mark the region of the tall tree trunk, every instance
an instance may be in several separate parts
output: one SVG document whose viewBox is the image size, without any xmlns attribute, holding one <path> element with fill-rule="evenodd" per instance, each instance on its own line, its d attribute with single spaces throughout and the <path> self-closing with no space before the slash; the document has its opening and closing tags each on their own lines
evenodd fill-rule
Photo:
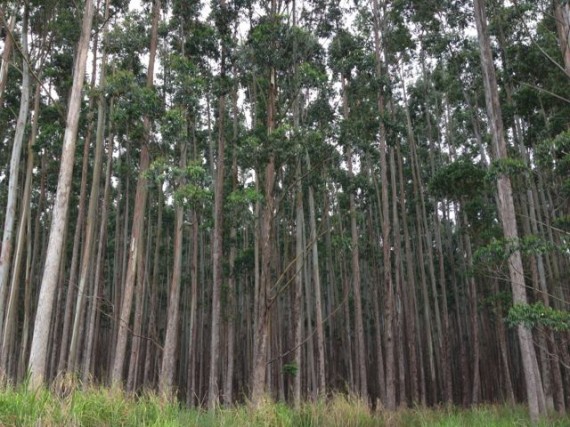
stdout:
<svg viewBox="0 0 570 427">
<path fill-rule="evenodd" d="M 40 99 L 40 86 L 39 83 L 36 87 L 34 98 L 34 115 L 32 121 L 32 132 L 28 140 L 27 153 L 27 160 L 25 182 L 23 189 L 22 203 L 17 236 L 16 250 L 14 256 L 12 271 L 12 276 L 4 329 L 0 338 L 0 343 L 2 343 L 0 357 L 0 374 L 3 372 L 10 374 L 8 370 L 8 361 L 11 351 L 9 343 L 15 341 L 15 335 L 17 320 L 18 305 L 17 304 L 19 292 L 21 269 L 23 261 L 25 246 L 29 244 L 31 237 L 29 233 L 28 227 L 31 205 L 31 191 L 33 176 L 34 159 L 35 159 L 33 148 L 37 134 Z M 17 373 L 12 376 L 16 379 Z M 26 271 L 26 275 L 30 274 Z"/>
<path fill-rule="evenodd" d="M 404 290 L 404 307 L 406 311 L 406 330 L 409 364 L 409 372 L 411 393 L 410 393 L 412 405 L 420 402 L 420 376 L 421 370 L 418 369 L 418 340 L 417 323 L 415 320 L 417 316 L 416 291 L 416 277 L 412 255 L 411 238 L 409 234 L 404 183 L 403 166 L 400 144 L 396 145 L 398 169 L 399 196 L 400 208 L 403 217 L 402 222 L 404 245 L 404 253 L 406 269 L 406 282 L 407 286 Z"/>
<path fill-rule="evenodd" d="M 2 11 L 0 11 L 0 17 L 2 21 L 6 26 L 6 30 L 7 34 L 4 44 L 4 48 L 2 54 L 2 60 L 0 68 L 0 108 L 3 108 L 4 92 L 6 87 L 9 68 L 10 61 L 10 57 L 13 49 L 13 41 L 12 37 L 15 26 L 16 20 L 15 14 L 12 15 L 7 25 Z"/>
<path fill-rule="evenodd" d="M 97 252 L 97 256 L 95 264 L 94 284 L 91 304 L 88 316 L 86 343 L 86 348 L 84 352 L 84 357 L 82 373 L 82 379 L 85 384 L 89 382 L 94 357 L 94 352 L 96 336 L 95 326 L 98 316 L 100 304 L 101 284 L 103 280 L 103 274 L 102 270 L 104 269 L 103 260 L 106 249 L 107 227 L 109 212 L 109 203 L 111 188 L 111 178 L 113 158 L 113 134 L 111 128 L 109 131 L 107 161 L 105 176 L 104 194 L 100 211 L 101 216 Z M 110 109 L 112 112 L 112 104 Z"/>
<path fill-rule="evenodd" d="M 84 321 L 84 313 L 86 301 L 87 283 L 92 271 L 94 256 L 96 226 L 98 222 L 97 213 L 97 208 L 99 204 L 99 191 L 101 184 L 102 161 L 104 148 L 106 113 L 106 102 L 102 92 L 98 100 L 98 113 L 96 133 L 95 152 L 92 181 L 86 223 L 85 236 L 83 242 L 83 253 L 79 278 L 76 304 L 68 362 L 68 369 L 77 370 L 78 354 L 78 347 L 81 340 L 81 326 Z M 100 70 L 99 83 L 100 89 L 104 88 L 106 76 L 106 64 L 107 54 L 103 51 Z M 103 36 L 103 50 L 105 47 L 109 9 L 109 0 L 106 0 L 105 4 Z M 96 298 L 95 294 L 90 297 Z"/>
<path fill-rule="evenodd" d="M 564 68 L 568 77 L 570 77 L 570 6 L 567 1 L 559 0 L 553 0 L 554 8 L 554 15 L 559 41 L 560 48 L 564 62 Z"/>
<path fill-rule="evenodd" d="M 251 402 L 254 407 L 258 407 L 262 402 L 265 392 L 265 379 L 267 367 L 267 348 L 271 302 L 270 292 L 272 285 L 273 233 L 273 225 L 275 204 L 274 189 L 276 176 L 275 153 L 271 152 L 264 173 L 264 196 L 265 200 L 262 212 L 260 228 L 261 264 L 261 273 L 256 298 L 256 321 L 254 333 L 253 369 L 251 387 Z M 269 71 L 269 85 L 267 99 L 267 135 L 269 139 L 276 128 L 276 97 L 277 93 L 276 70 L 272 66 Z M 271 0 L 271 16 L 275 17 L 277 13 L 277 0 Z"/>
<path fill-rule="evenodd" d="M 508 158 L 498 91 L 487 23 L 485 4 L 485 0 L 474 0 L 475 19 L 477 28 L 480 49 L 481 65 L 483 73 L 487 111 L 489 119 L 493 144 L 495 148 L 497 158 L 501 160 Z M 530 415 L 533 422 L 538 422 L 539 417 L 546 412 L 544 393 L 540 376 L 537 365 L 537 360 L 530 329 L 521 324 L 517 329 L 523 364 Z M 497 185 L 499 210 L 505 239 L 512 241 L 518 240 L 518 233 L 510 177 L 502 174 L 498 179 Z M 509 270 L 514 304 L 527 304 L 527 298 L 524 277 L 524 270 L 520 251 L 513 251 L 508 260 Z"/>
<path fill-rule="evenodd" d="M 178 344 L 180 309 L 180 291 L 182 267 L 182 256 L 184 217 L 184 209 L 182 205 L 177 205 L 175 211 L 174 257 L 173 264 L 173 269 L 169 294 L 166 331 L 161 369 L 159 380 L 159 392 L 168 397 L 172 397 L 174 381 L 176 354 Z M 181 142 L 180 167 L 183 171 L 186 167 L 187 147 L 185 142 Z"/>
<path fill-rule="evenodd" d="M 378 109 L 380 116 L 379 147 L 381 175 L 382 195 L 381 199 L 382 221 L 383 272 L 383 284 L 386 290 L 385 305 L 385 315 L 386 347 L 385 351 L 386 369 L 386 408 L 393 411 L 396 407 L 396 374 L 394 336 L 394 291 L 391 268 L 391 241 L 390 237 L 391 229 L 389 209 L 390 203 L 388 193 L 388 174 L 386 132 L 384 123 L 385 105 L 383 90 L 380 89 L 378 95 Z M 382 55 L 380 38 L 381 18 L 378 0 L 373 0 L 375 50 L 376 66 L 376 78 L 382 80 Z"/>
<path fill-rule="evenodd" d="M 146 285 L 148 282 L 148 269 L 145 267 L 148 265 L 150 240 L 150 233 L 147 231 L 147 245 L 142 237 L 139 241 L 140 247 L 138 251 L 141 255 L 141 258 L 137 264 L 136 285 L 135 310 L 133 320 L 132 339 L 130 351 L 129 367 L 126 385 L 127 391 L 132 392 L 136 391 L 137 387 L 140 368 L 139 364 L 142 338 L 142 325 L 144 310 L 144 297 L 146 293 Z"/>
<path fill-rule="evenodd" d="M 351 251 L 352 281 L 354 296 L 357 361 L 358 365 L 358 380 L 359 388 L 358 392 L 361 399 L 368 400 L 368 392 L 366 368 L 366 354 L 363 319 L 361 292 L 360 262 L 359 257 L 359 239 L 356 214 L 356 210 L 354 194 L 351 192 L 349 198 L 349 204 L 351 231 Z M 348 119 L 349 110 L 348 107 L 348 97 L 346 83 L 346 79 L 343 77 L 343 116 L 345 120 Z M 346 161 L 348 165 L 348 173 L 350 178 L 353 178 L 352 151 L 349 144 L 346 150 Z"/>
<path fill-rule="evenodd" d="M 301 165 L 300 160 L 297 160 L 296 174 L 297 186 L 295 196 L 295 272 L 293 298 L 292 304 L 293 342 L 293 362 L 297 368 L 293 378 L 293 404 L 295 408 L 299 408 L 301 404 L 301 387 L 302 367 L 301 363 L 302 349 L 302 336 L 303 314 L 302 306 L 303 284 L 303 269 L 305 253 L 303 243 L 303 226 L 304 220 L 301 175 Z"/>
<path fill-rule="evenodd" d="M 82 27 L 74 68 L 72 88 L 68 108 L 58 184 L 55 203 L 53 208 L 52 221 L 44 271 L 40 289 L 39 299 L 30 354 L 29 368 L 30 372 L 30 385 L 35 388 L 42 384 L 46 375 L 46 356 L 48 348 L 51 325 L 51 320 L 57 288 L 58 276 L 62 255 L 64 232 L 66 227 L 68 210 L 77 133 L 81 108 L 81 98 L 84 80 L 87 56 L 94 11 L 93 0 L 85 0 Z"/>
<path fill-rule="evenodd" d="M 123 288 L 123 295 L 119 319 L 118 332 L 111 376 L 111 383 L 116 384 L 121 383 L 124 364 L 132 303 L 134 293 L 137 264 L 142 261 L 143 254 L 138 252 L 139 242 L 142 238 L 147 192 L 147 181 L 144 175 L 150 164 L 149 149 L 151 126 L 149 117 L 144 116 L 144 141 L 141 148 L 139 167 L 139 174 L 135 197 L 135 203 L 128 262 L 127 272 Z M 151 89 L 154 84 L 154 68 L 158 42 L 158 25 L 160 20 L 161 0 L 155 0 L 153 8 L 149 61 L 146 86 Z"/>
<path fill-rule="evenodd" d="M 193 406 L 194 401 L 198 396 L 198 391 L 196 387 L 196 367 L 198 358 L 197 345 L 197 338 L 198 326 L 197 322 L 198 292 L 198 276 L 199 226 L 199 218 L 195 209 L 192 213 L 192 242 L 191 275 L 189 328 L 189 340 L 190 344 L 188 348 L 188 360 L 189 358 L 187 377 L 187 391 L 186 400 L 188 405 Z"/>
<path fill-rule="evenodd" d="M 19 194 L 18 185 L 20 162 L 25 131 L 29 113 L 30 95 L 30 72 L 28 64 L 28 19 L 29 9 L 27 5 L 25 6 L 21 38 L 22 48 L 22 85 L 19 110 L 14 137 L 10 162 L 10 170 L 8 180 L 8 193 L 5 214 L 5 218 L 2 239 L 2 244 L 0 248 L 0 332 L 4 329 L 3 324 L 5 313 L 5 307 L 8 290 L 8 281 L 11 263 L 13 242 L 13 237 L 18 195 Z M 3 342 L 0 336 L 0 347 Z M 11 35 L 7 37 L 11 41 Z"/>
<path fill-rule="evenodd" d="M 224 400 L 227 406 L 232 403 L 233 397 L 234 362 L 235 360 L 234 350 L 235 346 L 235 333 L 237 317 L 236 296 L 236 273 L 235 264 L 237 253 L 236 243 L 237 235 L 236 225 L 233 222 L 230 232 L 229 276 L 228 283 L 228 314 L 227 337 L 227 358 L 226 375 L 224 385 Z M 236 191 L 238 183 L 238 166 L 237 162 L 238 136 L 238 131 L 239 119 L 237 84 L 234 84 L 232 92 L 233 124 L 233 139 L 232 162 L 231 176 L 232 182 L 232 191 Z"/>
<path fill-rule="evenodd" d="M 221 94 L 218 101 L 218 142 L 214 196 L 214 224 L 212 258 L 213 267 L 212 312 L 210 352 L 210 370 L 208 390 L 208 408 L 213 409 L 219 405 L 219 382 L 220 326 L 221 295 L 223 278 L 222 262 L 223 258 L 223 214 L 224 192 L 225 162 L 225 128 L 226 98 L 225 94 Z M 226 44 L 224 39 L 222 46 L 220 78 L 224 79 L 226 75 L 225 65 L 226 53 Z M 223 13 L 227 13 L 225 0 L 221 0 L 220 5 Z"/>
<path fill-rule="evenodd" d="M 309 184 L 308 192 L 309 214 L 310 237 L 311 255 L 313 281 L 315 296 L 316 331 L 317 347 L 317 362 L 318 396 L 325 396 L 327 389 L 325 363 L 325 339 L 323 321 L 322 299 L 319 262 L 318 241 L 314 194 L 313 186 Z M 307 151 L 305 155 L 307 166 L 307 170 L 311 170 L 310 158 Z"/>
</svg>

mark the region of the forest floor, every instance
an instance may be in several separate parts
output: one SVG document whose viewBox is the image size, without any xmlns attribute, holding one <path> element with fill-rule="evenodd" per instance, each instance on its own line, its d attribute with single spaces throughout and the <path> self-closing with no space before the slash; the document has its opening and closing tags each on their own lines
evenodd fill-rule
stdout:
<svg viewBox="0 0 570 427">
<path fill-rule="evenodd" d="M 297 411 L 283 404 L 267 403 L 255 411 L 246 405 L 209 412 L 204 410 L 188 409 L 152 394 L 134 397 L 117 390 L 105 388 L 92 388 L 83 391 L 61 389 L 57 392 L 46 390 L 31 392 L 22 387 L 16 389 L 8 388 L 0 391 L 0 426 L 205 426 L 342 426 L 447 426 L 485 427 L 500 426 L 531 426 L 524 406 L 513 407 L 494 405 L 481 406 L 469 409 L 453 407 L 402 409 L 394 412 L 382 411 L 373 411 L 357 400 L 338 395 L 325 402 L 305 403 Z M 542 422 L 540 426 L 570 426 L 570 417 L 553 416 Z"/>
</svg>

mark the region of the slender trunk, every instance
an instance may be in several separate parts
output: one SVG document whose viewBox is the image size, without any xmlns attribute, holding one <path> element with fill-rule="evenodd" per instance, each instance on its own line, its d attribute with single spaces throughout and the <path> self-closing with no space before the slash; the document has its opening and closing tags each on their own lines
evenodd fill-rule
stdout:
<svg viewBox="0 0 570 427">
<path fill-rule="evenodd" d="M 75 370 L 78 368 L 78 358 L 79 344 L 81 340 L 81 326 L 83 322 L 86 301 L 87 285 L 88 280 L 91 275 L 94 255 L 96 226 L 98 221 L 97 214 L 97 209 L 99 202 L 99 191 L 101 183 L 102 162 L 104 146 L 104 139 L 106 115 L 106 102 L 102 93 L 98 100 L 98 113 L 96 133 L 95 152 L 92 181 L 86 223 L 85 236 L 83 242 L 83 252 L 79 279 L 75 312 L 68 361 L 68 369 Z M 100 69 L 99 84 L 100 88 L 104 88 L 106 73 L 106 53 L 103 52 Z M 105 26 L 103 30 L 103 47 L 105 45 L 107 30 L 106 24 L 109 16 L 109 0 L 106 0 L 105 9 Z"/>
<path fill-rule="evenodd" d="M 293 404 L 295 408 L 299 408 L 301 403 L 301 384 L 302 368 L 301 364 L 302 346 L 302 335 L 303 313 L 302 307 L 303 279 L 304 250 L 303 243 L 303 226 L 304 220 L 302 191 L 301 174 L 301 163 L 298 159 L 296 170 L 297 189 L 295 200 L 295 272 L 293 299 L 292 303 L 293 343 L 294 350 L 293 357 L 293 362 L 297 368 L 293 378 Z"/>
<path fill-rule="evenodd" d="M 5 373 L 10 374 L 8 370 L 8 360 L 10 349 L 9 342 L 13 341 L 17 323 L 18 299 L 21 269 L 23 261 L 25 246 L 31 238 L 28 228 L 31 204 L 31 189 L 33 176 L 34 158 L 34 153 L 33 148 L 37 134 L 40 99 L 40 87 L 39 83 L 36 87 L 34 98 L 34 116 L 32 122 L 32 132 L 28 141 L 26 175 L 22 198 L 22 203 L 17 236 L 17 241 L 12 270 L 12 276 L 6 316 L 6 320 L 4 324 L 3 337 L 0 342 L 3 343 L 0 355 L 0 373 L 4 370 Z M 26 275 L 30 274 L 26 271 Z"/>
<path fill-rule="evenodd" d="M 173 390 L 176 358 L 176 353 L 178 344 L 180 309 L 180 293 L 182 266 L 182 256 L 184 216 L 184 209 L 182 205 L 177 205 L 175 211 L 174 255 L 173 266 L 168 306 L 166 332 L 160 377 L 159 378 L 159 392 L 168 397 L 172 397 Z M 185 170 L 186 166 L 187 149 L 186 143 L 182 143 L 181 147 L 180 162 L 180 168 Z"/>
<path fill-rule="evenodd" d="M 191 270 L 191 277 L 189 329 L 189 340 L 190 344 L 188 348 L 188 357 L 189 361 L 188 365 L 187 382 L 187 394 L 186 399 L 188 405 L 193 406 L 194 401 L 198 396 L 198 391 L 196 388 L 196 380 L 197 348 L 197 335 L 198 329 L 197 325 L 198 289 L 198 255 L 199 231 L 198 226 L 199 218 L 195 210 L 192 213 L 192 247 Z"/>
<path fill-rule="evenodd" d="M 235 264 L 237 253 L 236 243 L 237 233 L 235 224 L 232 224 L 230 232 L 229 275 L 228 284 L 228 314 L 227 337 L 227 358 L 226 375 L 224 385 L 224 400 L 227 405 L 231 404 L 232 400 L 234 369 L 234 364 L 235 330 L 237 318 L 236 301 L 236 275 Z M 238 181 L 237 148 L 239 116 L 238 115 L 238 100 L 237 85 L 234 85 L 232 93 L 233 123 L 233 135 L 232 168 L 231 172 L 232 180 L 232 190 L 236 192 Z"/>
<path fill-rule="evenodd" d="M 5 314 L 5 307 L 8 290 L 8 282 L 11 263 L 15 217 L 16 217 L 17 201 L 19 192 L 18 185 L 20 162 L 27 121 L 28 119 L 30 99 L 30 72 L 28 64 L 28 6 L 25 6 L 21 39 L 22 49 L 22 86 L 20 100 L 20 105 L 13 142 L 10 163 L 10 169 L 8 183 L 8 192 L 6 205 L 4 226 L 0 251 L 0 331 L 4 331 L 3 322 Z M 7 37 L 11 41 L 11 35 Z M 0 348 L 2 341 L 0 336 Z"/>
<path fill-rule="evenodd" d="M 389 210 L 390 204 L 388 194 L 388 176 L 386 132 L 383 119 L 385 112 L 384 92 L 380 89 L 378 95 L 378 110 L 381 117 L 379 135 L 380 145 L 379 149 L 380 159 L 382 194 L 381 200 L 382 220 L 383 274 L 383 280 L 386 291 L 385 302 L 385 315 L 386 347 L 385 351 L 386 369 L 386 400 L 385 404 L 388 410 L 394 410 L 396 406 L 396 373 L 394 339 L 394 291 L 391 268 L 391 242 L 390 238 L 391 228 Z M 373 0 L 375 53 L 376 63 L 376 79 L 382 79 L 382 57 L 380 35 L 380 11 L 378 0 Z"/>
<path fill-rule="evenodd" d="M 77 132 L 78 128 L 82 93 L 91 30 L 94 11 L 93 0 L 85 0 L 82 28 L 74 68 L 72 89 L 68 109 L 59 177 L 55 203 L 53 208 L 52 221 L 44 271 L 40 289 L 39 302 L 37 309 L 29 363 L 30 375 L 30 385 L 35 388 L 43 384 L 46 373 L 46 356 L 49 344 L 49 338 L 51 326 L 51 320 L 57 288 L 58 276 L 64 241 L 64 229 L 66 228 L 73 167 Z"/>
<path fill-rule="evenodd" d="M 95 326 L 99 311 L 100 291 L 100 286 L 103 279 L 103 260 L 106 247 L 107 226 L 109 211 L 109 203 L 111 187 L 111 176 L 113 159 L 112 155 L 113 151 L 113 135 L 111 132 L 108 141 L 108 149 L 103 200 L 100 212 L 101 213 L 96 263 L 95 264 L 94 289 L 88 318 L 86 344 L 84 355 L 82 378 L 84 383 L 88 382 L 92 367 L 93 351 L 95 344 Z"/>
<path fill-rule="evenodd" d="M 158 211 L 155 232 L 154 253 L 151 284 L 150 289 L 149 318 L 149 323 L 148 330 L 149 338 L 146 343 L 147 346 L 144 373 L 144 384 L 150 388 L 154 387 L 155 373 L 152 366 L 157 358 L 155 344 L 158 335 L 157 328 L 158 285 L 159 267 L 161 252 L 162 223 L 163 201 L 163 193 L 159 187 L 157 197 Z"/>
<path fill-rule="evenodd" d="M 221 303 L 221 294 L 223 278 L 222 260 L 223 256 L 223 218 L 225 159 L 225 123 L 226 97 L 222 94 L 219 98 L 218 129 L 218 143 L 214 197 L 214 224 L 212 258 L 213 268 L 212 312 L 210 352 L 210 370 L 208 390 L 208 406 L 210 410 L 219 406 L 219 371 Z M 223 42 L 221 64 L 221 78 L 225 78 L 225 43 Z M 225 1 L 221 0 L 220 8 L 225 9 Z"/>
<path fill-rule="evenodd" d="M 480 341 L 478 313 L 477 288 L 475 278 L 471 275 L 467 278 L 468 284 L 469 312 L 472 330 L 472 377 L 471 404 L 476 405 L 480 403 L 481 395 L 480 360 Z M 467 217 L 464 208 L 461 209 L 462 220 L 460 223 L 465 230 L 464 237 L 464 244 L 466 267 L 467 271 L 473 271 L 473 261 L 471 239 L 467 229 L 468 225 Z M 461 203 L 464 207 L 465 202 Z"/>
<path fill-rule="evenodd" d="M 13 41 L 12 37 L 15 26 L 16 21 L 16 17 L 14 13 L 11 17 L 6 27 L 7 31 L 7 35 L 5 39 L 3 52 L 2 53 L 2 60 L 0 68 L 0 108 L 3 108 L 4 92 L 6 87 L 11 54 L 13 49 Z M 0 15 L 4 23 L 5 23 L 2 11 L 0 11 Z"/>
<path fill-rule="evenodd" d="M 403 218 L 402 222 L 404 245 L 404 253 L 406 269 L 407 274 L 406 279 L 407 286 L 404 290 L 404 301 L 406 309 L 406 330 L 409 362 L 411 397 L 412 404 L 420 403 L 420 394 L 418 362 L 418 351 L 417 347 L 418 343 L 417 323 L 415 320 L 417 316 L 416 299 L 416 289 L 417 285 L 412 253 L 411 242 L 409 233 L 407 216 L 402 157 L 399 142 L 396 149 L 399 177 L 398 175 L 400 208 L 403 213 Z"/>
<path fill-rule="evenodd" d="M 116 384 L 121 383 L 127 344 L 127 334 L 129 330 L 130 317 L 134 292 L 137 263 L 141 262 L 143 254 L 138 252 L 139 242 L 142 238 L 147 192 L 147 181 L 144 175 L 150 164 L 149 149 L 151 126 L 149 117 L 144 116 L 144 141 L 141 148 L 138 179 L 135 197 L 135 204 L 129 252 L 128 266 L 124 283 L 122 300 L 113 366 L 111 374 L 111 383 Z M 149 62 L 146 86 L 152 89 L 154 80 L 154 67 L 158 42 L 158 26 L 160 18 L 161 0 L 155 0 L 153 10 Z"/>
<path fill-rule="evenodd" d="M 256 296 L 256 321 L 254 335 L 253 368 L 251 386 L 251 402 L 253 407 L 258 407 L 262 402 L 265 392 L 265 383 L 267 355 L 267 348 L 271 302 L 270 290 L 273 282 L 272 277 L 273 241 L 272 237 L 275 203 L 274 190 L 276 175 L 275 153 L 271 152 L 265 168 L 264 179 L 264 194 L 265 200 L 262 212 L 260 228 L 261 264 L 261 273 Z M 267 135 L 269 139 L 276 127 L 276 101 L 277 89 L 275 68 L 271 67 L 269 71 L 269 84 L 267 100 Z M 271 15 L 275 16 L 277 12 L 277 0 L 271 0 Z"/>
<path fill-rule="evenodd" d="M 138 382 L 139 366 L 140 355 L 142 336 L 142 325 L 144 305 L 144 297 L 146 293 L 147 275 L 148 271 L 146 267 L 148 263 L 148 250 L 150 245 L 146 243 L 146 250 L 144 240 L 141 235 L 139 242 L 139 248 L 138 252 L 141 254 L 141 258 L 137 264 L 137 269 L 135 306 L 135 310 L 133 320 L 132 338 L 128 373 L 126 387 L 127 391 L 132 392 L 136 391 Z M 150 233 L 147 233 L 147 242 L 150 242 Z"/>
<path fill-rule="evenodd" d="M 498 159 L 508 159 L 507 148 L 504 134 L 501 110 L 493 60 L 490 44 L 484 0 L 474 0 L 475 18 L 480 48 L 481 64 L 484 79 L 485 95 L 492 139 Z M 523 364 L 530 415 L 533 422 L 537 422 L 541 415 L 545 413 L 545 401 L 541 378 L 537 366 L 537 360 L 530 329 L 521 324 L 517 328 Z M 510 176 L 504 175 L 498 178 L 497 186 L 499 211 L 503 227 L 504 237 L 508 240 L 518 240 L 518 235 Z M 514 304 L 527 304 L 527 300 L 522 259 L 519 251 L 513 251 L 508 260 L 509 270 Z"/>
<path fill-rule="evenodd" d="M 361 292 L 360 264 L 359 259 L 359 238 L 357 225 L 356 210 L 354 194 L 351 192 L 349 199 L 349 204 L 351 231 L 351 246 L 352 280 L 354 296 L 355 316 L 355 320 L 357 351 L 359 395 L 362 399 L 366 400 L 368 395 L 367 376 L 366 371 L 366 354 L 363 319 Z M 343 77 L 343 111 L 344 119 L 348 119 L 348 102 L 346 86 L 346 82 Z M 348 173 L 350 178 L 353 178 L 352 153 L 350 146 L 348 146 L 346 152 L 346 161 L 348 165 Z"/>
<path fill-rule="evenodd" d="M 131 237 L 128 255 L 129 259 L 123 292 L 122 301 L 119 318 L 118 333 L 116 343 L 113 366 L 111 374 L 111 380 L 112 384 L 118 384 L 122 381 L 124 362 L 125 358 L 130 321 L 132 304 L 135 288 L 135 282 L 137 270 L 137 263 L 141 262 L 142 256 L 139 252 L 140 245 L 139 242 L 142 238 L 145 207 L 147 195 L 147 187 L 146 180 L 141 172 L 148 169 L 150 163 L 149 158 L 148 147 L 144 144 L 141 150 L 140 168 L 141 174 L 138 181 L 135 197 L 135 203 Z"/>
<path fill-rule="evenodd" d="M 312 185 L 309 185 L 308 192 L 309 214 L 311 257 L 312 264 L 313 282 L 315 294 L 316 335 L 317 343 L 317 360 L 318 396 L 325 396 L 327 389 L 325 363 L 325 339 L 323 323 L 323 314 L 320 275 L 319 262 L 319 255 L 317 241 L 317 230 L 315 206 L 314 193 Z M 305 155 L 307 166 L 307 170 L 311 170 L 310 159 L 307 151 Z"/>
<path fill-rule="evenodd" d="M 560 48 L 564 62 L 564 68 L 568 77 L 570 77 L 570 6 L 567 2 L 560 0 L 553 0 L 554 8 L 554 15 L 559 41 Z"/>
<path fill-rule="evenodd" d="M 34 237 L 34 242 L 32 242 L 31 196 L 34 162 L 34 153 L 33 148 L 35 144 L 38 131 L 38 120 L 40 112 L 40 94 L 41 86 L 37 83 L 34 98 L 34 116 L 32 120 L 32 132 L 28 145 L 28 160 L 26 176 L 26 182 L 24 190 L 22 217 L 21 222 L 26 216 L 27 237 L 26 241 L 27 253 L 24 280 L 24 321 L 22 327 L 22 338 L 18 355 L 19 363 L 16 381 L 20 381 L 25 374 L 26 358 L 31 315 L 30 308 L 32 296 L 31 282 L 33 274 L 32 265 L 34 256 L 37 252 L 38 240 L 37 242 L 38 232 Z M 16 258 L 19 256 L 16 250 Z M 23 211 L 28 210 L 27 214 Z M 17 260 L 13 262 L 16 264 Z"/>
</svg>

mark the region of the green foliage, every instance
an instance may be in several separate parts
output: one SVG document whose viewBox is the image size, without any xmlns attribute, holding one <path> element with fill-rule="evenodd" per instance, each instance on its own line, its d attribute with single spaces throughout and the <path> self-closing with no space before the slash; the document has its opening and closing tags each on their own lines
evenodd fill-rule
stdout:
<svg viewBox="0 0 570 427">
<path fill-rule="evenodd" d="M 285 363 L 282 368 L 284 374 L 293 377 L 297 375 L 299 369 L 298 365 L 294 362 L 289 362 L 291 363 Z"/>
<path fill-rule="evenodd" d="M 484 176 L 485 178 L 485 170 L 480 166 L 467 159 L 460 159 L 452 163 L 439 169 L 431 179 L 428 184 L 428 188 L 433 195 L 440 198 L 448 198 L 452 200 L 459 201 L 475 197 L 481 194 L 485 189 Z"/>
<path fill-rule="evenodd" d="M 108 77 L 106 82 L 105 91 L 106 96 L 115 99 L 115 107 L 112 112 L 113 120 L 119 130 L 126 131 L 128 125 L 139 128 L 139 133 L 142 125 L 141 117 L 146 116 L 152 120 L 160 117 L 162 110 L 162 102 L 158 94 L 155 89 L 148 88 L 142 84 L 133 72 L 128 70 L 118 70 Z"/>
<path fill-rule="evenodd" d="M 553 308 L 544 306 L 542 302 L 538 302 L 533 304 L 514 304 L 509 311 L 506 321 L 511 328 L 521 324 L 528 328 L 545 327 L 550 328 L 556 331 L 566 331 L 570 330 L 570 312 L 558 310 Z"/>
<path fill-rule="evenodd" d="M 537 145 L 536 150 L 537 158 L 539 165 L 548 168 L 553 172 L 562 174 L 570 172 L 570 130 L 559 134 L 555 137 L 544 141 Z"/>
<path fill-rule="evenodd" d="M 488 170 L 486 178 L 488 181 L 492 182 L 496 180 L 502 176 L 508 176 L 512 178 L 520 175 L 528 173 L 528 168 L 522 160 L 510 157 L 507 158 L 494 160 Z"/>
<path fill-rule="evenodd" d="M 261 71 L 271 68 L 278 70 L 291 70 L 294 63 L 299 63 L 301 58 L 306 58 L 314 55 L 319 49 L 317 42 L 308 32 L 297 27 L 292 27 L 286 23 L 284 16 L 280 15 L 261 17 L 251 31 L 247 40 L 248 52 L 254 65 Z"/>
<path fill-rule="evenodd" d="M 139 13 L 133 12 L 129 12 L 119 24 L 112 26 L 106 41 L 105 49 L 118 64 L 120 68 L 130 71 L 137 75 L 143 70 L 140 54 L 147 50 L 149 43 L 149 32 L 145 20 L 145 16 Z"/>
<path fill-rule="evenodd" d="M 336 35 L 332 41 L 329 48 L 330 66 L 333 71 L 340 74 L 345 77 L 350 75 L 352 70 L 360 65 L 363 59 L 362 44 L 362 40 L 344 30 L 340 30 Z"/>
<path fill-rule="evenodd" d="M 486 245 L 477 249 L 474 255 L 475 260 L 479 263 L 484 264 L 494 264 L 498 262 L 505 261 L 515 252 L 518 251 L 523 255 L 536 255 L 543 254 L 554 251 L 558 251 L 568 249 L 563 245 L 556 245 L 555 243 L 547 241 L 539 237 L 533 235 L 529 235 L 516 240 L 514 239 L 500 239 L 494 238 Z"/>
<path fill-rule="evenodd" d="M 145 178 L 159 185 L 166 183 L 170 184 L 166 193 L 172 195 L 176 204 L 191 207 L 194 209 L 198 209 L 208 203 L 212 200 L 212 192 L 209 185 L 209 178 L 206 170 L 200 162 L 192 162 L 185 168 L 170 165 L 164 158 L 159 158 L 152 162 L 148 169 L 144 174 Z"/>
<path fill-rule="evenodd" d="M 570 215 L 565 215 L 559 217 L 554 220 L 553 224 L 554 226 L 567 232 L 570 232 Z"/>
</svg>

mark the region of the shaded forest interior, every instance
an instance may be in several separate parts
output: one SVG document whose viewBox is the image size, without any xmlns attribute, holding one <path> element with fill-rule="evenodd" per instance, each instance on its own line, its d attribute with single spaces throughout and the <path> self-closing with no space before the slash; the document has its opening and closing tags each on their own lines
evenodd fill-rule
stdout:
<svg viewBox="0 0 570 427">
<path fill-rule="evenodd" d="M 162 0 L 4 1 L 0 7 L 0 223 L 3 227 L 0 261 L 0 381 L 40 386 L 70 373 L 87 382 L 124 387 L 128 392 L 149 389 L 207 408 L 244 401 L 257 405 L 265 396 L 294 404 L 344 391 L 392 410 L 399 406 L 527 402 L 533 421 L 552 410 L 565 414 L 570 403 L 570 4 L 562 0 L 332 1 Z"/>
</svg>

